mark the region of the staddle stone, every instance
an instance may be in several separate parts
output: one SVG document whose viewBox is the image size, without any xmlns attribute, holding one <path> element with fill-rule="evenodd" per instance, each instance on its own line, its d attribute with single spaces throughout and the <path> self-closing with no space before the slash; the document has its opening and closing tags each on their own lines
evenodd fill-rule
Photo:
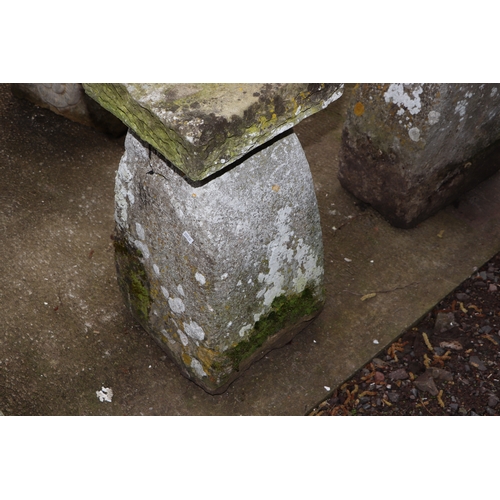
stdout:
<svg viewBox="0 0 500 500">
<path fill-rule="evenodd" d="M 128 306 L 142 325 L 179 366 L 183 374 L 212 394 L 221 393 L 245 369 L 271 349 L 285 344 L 319 312 L 324 302 L 322 237 L 316 198 L 308 163 L 296 135 L 289 130 L 220 175 L 214 176 L 207 182 L 190 182 L 180 175 L 175 167 L 132 132 L 128 133 L 116 180 L 116 226 L 115 247 L 119 283 Z"/>
<path fill-rule="evenodd" d="M 390 84 L 360 84 L 354 88 L 343 132 L 340 156 L 339 180 L 343 186 L 357 197 L 373 206 L 393 225 L 404 228 L 413 227 L 495 172 L 500 168 L 500 84 L 410 84 L 394 83 Z"/>
</svg>

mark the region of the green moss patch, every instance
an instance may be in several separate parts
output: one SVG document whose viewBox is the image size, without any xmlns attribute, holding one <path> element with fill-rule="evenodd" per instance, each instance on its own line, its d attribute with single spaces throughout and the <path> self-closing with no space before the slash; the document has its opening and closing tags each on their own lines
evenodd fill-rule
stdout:
<svg viewBox="0 0 500 500">
<path fill-rule="evenodd" d="M 140 259 L 142 255 L 140 251 L 129 244 L 125 238 L 119 237 L 114 239 L 115 257 L 119 285 L 128 307 L 144 327 L 148 323 L 149 313 L 152 301 L 150 293 L 150 286 L 145 269 Z"/>
<path fill-rule="evenodd" d="M 241 362 L 248 357 L 263 345 L 267 338 L 281 330 L 296 323 L 302 318 L 312 315 L 318 311 L 322 306 L 323 302 L 314 296 L 310 288 L 305 288 L 301 294 L 288 296 L 282 295 L 274 299 L 271 305 L 271 311 L 256 322 L 252 331 L 249 337 L 227 351 L 226 354 L 231 360 L 234 369 L 238 370 Z"/>
</svg>

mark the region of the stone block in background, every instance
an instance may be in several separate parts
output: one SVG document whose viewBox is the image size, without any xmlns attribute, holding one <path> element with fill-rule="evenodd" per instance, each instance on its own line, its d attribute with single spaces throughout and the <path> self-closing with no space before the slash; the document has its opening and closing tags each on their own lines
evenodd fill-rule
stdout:
<svg viewBox="0 0 500 500">
<path fill-rule="evenodd" d="M 114 137 L 118 137 L 126 133 L 127 127 L 116 117 L 86 95 L 81 84 L 77 83 L 13 83 L 10 88 L 16 97 L 28 100 L 41 107 L 46 108 L 73 121 L 89 126 Z"/>
<path fill-rule="evenodd" d="M 339 177 L 342 186 L 363 201 L 370 204 L 396 227 L 407 228 L 413 227 L 495 172 L 500 168 L 500 84 L 359 84 L 354 88 L 342 137 Z"/>
</svg>

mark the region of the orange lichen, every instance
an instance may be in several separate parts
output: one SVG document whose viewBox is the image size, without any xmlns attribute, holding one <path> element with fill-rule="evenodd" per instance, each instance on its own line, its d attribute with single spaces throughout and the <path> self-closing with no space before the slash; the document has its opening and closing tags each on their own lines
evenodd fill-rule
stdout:
<svg viewBox="0 0 500 500">
<path fill-rule="evenodd" d="M 362 103 L 358 101 L 355 105 L 354 108 L 354 113 L 356 116 L 360 116 L 363 115 L 365 109 L 363 104 Z"/>
</svg>

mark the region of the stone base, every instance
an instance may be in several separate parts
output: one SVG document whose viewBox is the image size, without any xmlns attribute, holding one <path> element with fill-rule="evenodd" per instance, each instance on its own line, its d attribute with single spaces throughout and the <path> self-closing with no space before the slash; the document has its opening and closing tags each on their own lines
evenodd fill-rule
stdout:
<svg viewBox="0 0 500 500">
<path fill-rule="evenodd" d="M 372 205 L 394 226 L 402 228 L 413 227 L 498 170 L 500 165 L 497 160 L 500 153 L 500 85 L 490 84 L 387 84 L 383 85 L 363 84 L 354 89 L 342 138 L 339 177 L 342 186 L 363 201 Z"/>
<path fill-rule="evenodd" d="M 117 118 L 112 114 L 103 108 L 85 93 L 81 84 L 29 83 L 31 84 L 11 84 L 12 93 L 19 98 L 25 99 L 39 106 L 50 110 L 73 121 L 89 126 L 114 137 L 119 137 L 126 133 L 127 127 Z"/>
<path fill-rule="evenodd" d="M 116 229 L 115 244 L 118 279 L 127 304 L 136 318 L 178 365 L 183 374 L 212 394 L 220 393 L 247 368 L 271 349 L 284 345 L 320 311 L 324 302 L 322 237 L 316 199 L 308 164 L 297 137 L 292 133 L 283 134 L 230 168 L 202 182 L 194 183 L 183 177 L 175 167 L 129 132 L 125 141 L 126 151 L 120 163 L 116 181 Z"/>
</svg>

